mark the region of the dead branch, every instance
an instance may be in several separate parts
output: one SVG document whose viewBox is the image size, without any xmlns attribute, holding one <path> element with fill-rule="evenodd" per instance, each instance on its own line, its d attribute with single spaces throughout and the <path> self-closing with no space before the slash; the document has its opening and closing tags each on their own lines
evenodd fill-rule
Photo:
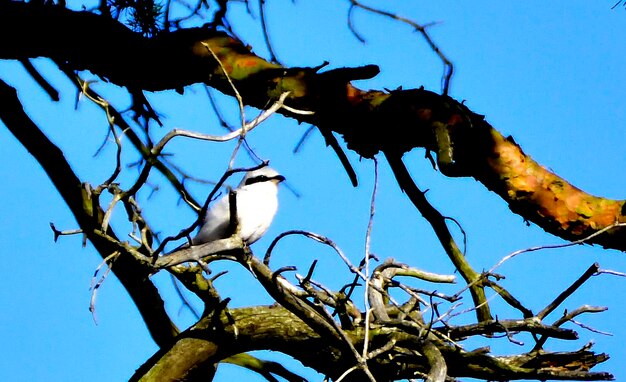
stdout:
<svg viewBox="0 0 626 382">
<path fill-rule="evenodd" d="M 35 158 L 47 174 L 67 204 L 84 233 L 94 246 L 103 259 L 120 248 L 98 234 L 100 228 L 98 218 L 102 213 L 97 205 L 95 209 L 87 195 L 85 186 L 75 174 L 60 149 L 49 140 L 25 113 L 14 89 L 0 79 L 0 119 L 10 131 Z M 158 344 L 167 344 L 178 334 L 178 330 L 172 322 L 165 310 L 164 303 L 157 289 L 148 278 L 149 270 L 138 263 L 129 255 L 127 249 L 123 248 L 122 254 L 119 258 L 113 272 L 124 286 L 139 310 L 152 336 Z M 119 242 L 109 227 L 108 236 Z"/>
<path fill-rule="evenodd" d="M 30 3 L 4 2 L 0 5 L 0 33 L 15 37 L 0 41 L 0 58 L 27 58 L 45 56 L 69 64 L 74 69 L 88 69 L 114 83 L 136 89 L 150 90 L 179 89 L 194 83 L 206 83 L 228 94 L 233 92 L 228 80 L 205 46 L 209 46 L 222 63 L 246 103 L 261 108 L 284 91 L 291 91 L 288 106 L 316 112 L 310 116 L 296 115 L 285 109 L 284 114 L 303 122 L 314 124 L 322 131 L 342 134 L 350 149 L 369 159 L 380 151 L 397 156 L 416 147 L 422 147 L 436 152 L 440 169 L 450 176 L 472 176 L 503 198 L 514 212 L 542 227 L 546 231 L 571 241 L 586 237 L 617 222 L 625 223 L 624 200 L 611 200 L 590 195 L 571 185 L 532 160 L 514 141 L 501 135 L 480 116 L 453 99 L 421 89 L 386 91 L 362 91 L 349 84 L 352 79 L 375 75 L 375 66 L 339 69 L 343 75 L 337 76 L 334 70 L 319 74 L 314 68 L 284 68 L 255 56 L 245 45 L 232 36 L 209 28 L 181 30 L 148 38 L 129 30 L 115 20 L 85 12 L 75 12 L 59 7 L 48 7 Z M 624 250 L 625 227 L 614 227 L 605 234 L 596 237 L 589 243 L 597 243 L 609 248 Z M 106 41 L 119 48 L 117 55 L 111 55 L 92 41 Z M 163 56 L 178 57 L 174 62 L 158 59 Z M 76 29 L 90 32 L 76 34 Z"/>
</svg>

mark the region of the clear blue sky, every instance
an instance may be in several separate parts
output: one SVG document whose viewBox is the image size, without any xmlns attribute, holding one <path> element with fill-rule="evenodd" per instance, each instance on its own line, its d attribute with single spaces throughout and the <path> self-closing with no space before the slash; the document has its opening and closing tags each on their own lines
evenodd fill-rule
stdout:
<svg viewBox="0 0 626 382">
<path fill-rule="evenodd" d="M 440 22 L 430 30 L 435 40 L 457 67 L 450 94 L 487 119 L 498 131 L 512 135 L 528 154 L 577 186 L 593 194 L 619 199 L 626 197 L 624 141 L 626 114 L 624 106 L 626 9 L 610 9 L 614 1 L 592 2 L 580 0 L 557 4 L 537 1 L 517 2 L 401 2 L 393 10 L 423 23 Z M 5 202 L 0 216 L 3 265 L 0 280 L 0 381 L 107 381 L 126 380 L 156 349 L 136 309 L 115 278 L 110 276 L 100 289 L 97 301 L 97 326 L 89 313 L 89 284 L 100 259 L 90 245 L 82 249 L 80 237 L 63 237 L 55 245 L 49 222 L 64 230 L 76 228 L 75 221 L 39 166 L 0 123 L 0 176 L 3 181 L 0 196 Z M 362 46 L 346 28 L 347 1 L 268 1 L 268 22 L 276 53 L 287 66 L 316 66 L 327 60 L 334 67 L 379 64 L 382 72 L 375 79 L 357 84 L 363 88 L 425 87 L 438 92 L 442 65 L 419 36 L 403 25 L 357 11 L 353 21 L 368 43 Z M 332 238 L 355 263 L 362 257 L 372 185 L 373 163 L 348 153 L 362 183 L 357 189 L 352 188 L 336 157 L 315 132 L 297 156 L 291 152 L 306 128 L 281 117 L 275 117 L 249 135 L 249 144 L 283 174 L 300 197 L 283 187 L 279 213 L 268 235 L 252 247 L 258 255 L 264 253 L 272 237 L 287 229 L 307 229 Z M 511 214 L 504 202 L 472 179 L 449 179 L 433 171 L 420 149 L 405 156 L 416 181 L 441 212 L 457 219 L 468 234 L 468 259 L 477 270 L 487 269 L 511 251 L 537 245 L 563 243 L 534 226 L 527 227 L 521 217 Z M 62 150 L 82 180 L 97 184 L 107 178 L 114 165 L 114 147 L 110 144 L 99 157 L 92 157 L 106 135 L 105 117 L 84 99 L 75 112 L 73 87 L 44 58 L 34 62 L 65 97 L 53 105 L 16 62 L 0 62 L 0 77 L 16 86 L 29 114 Z M 385 162 L 380 160 L 380 180 L 371 250 L 381 258 L 392 257 L 429 271 L 450 273 L 454 271 L 430 229 L 396 185 Z M 499 271 L 508 277 L 502 283 L 528 307 L 538 312 L 596 260 L 604 268 L 626 271 L 625 254 L 587 246 L 525 254 L 505 264 Z M 591 280 L 561 307 L 571 310 L 584 304 L 609 306 L 608 313 L 578 317 L 579 321 L 614 335 L 610 337 L 580 329 L 581 339 L 559 349 L 574 350 L 593 340 L 596 351 L 609 353 L 612 359 L 595 369 L 613 372 L 618 380 L 626 379 L 625 279 L 602 275 Z M 165 127 L 153 129 L 156 137 L 175 127 L 211 133 L 221 132 L 202 87 L 191 87 L 183 97 L 175 93 L 150 94 L 149 98 L 162 114 Z M 274 266 L 297 265 L 302 274 L 313 259 L 320 258 L 316 279 L 336 288 L 352 277 L 330 250 L 300 238 L 288 238 L 275 251 Z M 178 140 L 168 148 L 177 164 L 185 165 L 198 177 L 215 180 L 227 165 L 233 145 Z M 146 191 L 139 198 L 150 224 L 165 235 L 175 233 L 193 220 L 192 212 L 178 203 L 170 188 L 156 175 L 151 182 L 164 186 L 149 199 Z M 270 299 L 245 271 L 233 267 L 216 284 L 223 297 L 232 297 L 232 306 L 270 303 Z M 235 4 L 229 17 L 237 33 L 261 55 L 267 55 L 257 23 L 245 15 L 242 4 Z M 183 327 L 193 321 L 173 293 L 168 276 L 159 274 L 156 279 L 168 302 L 167 308 Z M 121 110 L 129 105 L 122 89 L 100 82 L 93 87 L 106 95 Z M 216 380 L 263 380 L 252 373 L 230 366 L 221 367 Z M 525 350 L 502 339 L 492 344 L 495 353 L 506 354 Z M 232 122 L 237 123 L 236 104 L 225 98 L 221 101 Z M 500 318 L 514 315 L 494 297 L 494 309 Z M 121 209 L 114 224 L 121 234 L 128 232 Z M 131 168 L 121 180 L 127 188 L 137 174 Z M 193 192 L 201 200 L 209 189 L 198 185 Z M 244 153 L 238 156 L 239 165 L 249 165 Z M 137 156 L 129 155 L 123 159 L 131 163 Z M 561 308 L 548 321 L 557 319 Z"/>
</svg>

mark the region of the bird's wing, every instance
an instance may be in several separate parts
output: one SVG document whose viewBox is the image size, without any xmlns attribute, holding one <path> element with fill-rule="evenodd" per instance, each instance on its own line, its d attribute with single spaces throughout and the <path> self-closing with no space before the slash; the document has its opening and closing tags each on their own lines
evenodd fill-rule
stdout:
<svg viewBox="0 0 626 382">
<path fill-rule="evenodd" d="M 192 243 L 195 245 L 201 244 L 224 238 L 230 222 L 230 211 L 228 195 L 225 195 L 212 205 L 205 215 L 204 222 L 198 234 L 193 238 Z"/>
</svg>

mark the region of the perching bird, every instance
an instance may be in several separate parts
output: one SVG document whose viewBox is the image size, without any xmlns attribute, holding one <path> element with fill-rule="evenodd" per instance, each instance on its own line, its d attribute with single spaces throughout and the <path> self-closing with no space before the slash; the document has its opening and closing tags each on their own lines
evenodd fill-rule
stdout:
<svg viewBox="0 0 626 382">
<path fill-rule="evenodd" d="M 236 189 L 236 203 L 239 228 L 239 235 L 245 243 L 252 244 L 263 236 L 268 229 L 277 211 L 278 205 L 277 191 L 279 183 L 286 179 L 273 169 L 267 166 L 257 170 L 248 172 Z M 226 238 L 230 222 L 230 212 L 229 195 L 225 195 L 210 207 L 207 211 L 198 234 L 192 240 L 192 245 L 197 245 L 220 239 Z"/>
</svg>

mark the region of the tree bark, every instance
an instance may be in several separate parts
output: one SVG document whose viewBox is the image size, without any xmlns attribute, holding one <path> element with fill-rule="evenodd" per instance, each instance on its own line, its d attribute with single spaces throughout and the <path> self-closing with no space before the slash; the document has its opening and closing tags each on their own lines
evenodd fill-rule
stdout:
<svg viewBox="0 0 626 382">
<path fill-rule="evenodd" d="M 73 171 L 60 149 L 51 142 L 25 113 L 14 89 L 0 79 L 0 119 L 8 129 L 33 156 L 42 167 L 67 204 L 85 234 L 101 256 L 105 258 L 120 249 L 111 242 L 96 234 L 103 215 L 98 204 L 94 203 L 83 184 Z M 168 316 L 162 299 L 157 289 L 149 279 L 150 269 L 143 267 L 129 255 L 122 253 L 117 259 L 112 270 L 124 286 L 139 310 L 155 342 L 160 346 L 170 343 L 179 331 Z M 117 238 L 110 229 L 107 233 L 109 237 Z"/>
<path fill-rule="evenodd" d="M 156 91 L 182 88 L 195 83 L 205 83 L 227 94 L 234 93 L 222 68 L 233 82 L 247 104 L 261 108 L 285 91 L 291 92 L 288 103 L 292 107 L 315 112 L 309 116 L 295 114 L 283 109 L 282 114 L 315 125 L 327 136 L 332 132 L 343 135 L 348 147 L 368 159 L 380 151 L 399 155 L 419 146 L 436 153 L 440 170 L 448 176 L 471 176 L 502 197 L 514 212 L 555 235 L 571 241 L 583 239 L 602 230 L 607 231 L 587 241 L 622 251 L 626 250 L 626 228 L 610 226 L 626 222 L 625 200 L 612 200 L 587 194 L 546 169 L 526 155 L 511 137 L 505 138 L 481 117 L 453 99 L 421 89 L 388 92 L 359 90 L 350 84 L 351 80 L 374 77 L 377 67 L 347 68 L 320 73 L 315 68 L 284 68 L 256 56 L 241 42 L 223 33 L 207 28 L 186 29 L 147 38 L 131 31 L 115 20 L 87 12 L 76 12 L 59 7 L 2 1 L 0 7 L 0 59 L 17 59 L 47 57 L 66 63 L 78 70 L 89 70 L 115 83 L 129 88 Z M 215 61 L 212 52 L 218 57 L 222 66 Z"/>
<path fill-rule="evenodd" d="M 276 351 L 289 355 L 317 371 L 334 379 L 353 366 L 352 356 L 332 346 L 292 313 L 279 305 L 231 309 L 227 317 L 223 312 L 219 317 L 205 317 L 196 325 L 183 333 L 171 347 L 162 349 L 158 352 L 136 372 L 130 381 L 169 381 L 184 380 L 190 371 L 186 366 L 200 367 L 207 364 L 214 364 L 234 354 L 261 349 Z M 447 376 L 477 378 L 487 380 L 540 379 L 608 380 L 613 377 L 607 373 L 592 373 L 587 370 L 608 358 L 605 354 L 595 354 L 586 350 L 564 353 L 529 353 L 517 356 L 494 356 L 484 351 L 464 351 L 449 345 L 439 343 L 436 347 L 443 357 L 448 368 Z M 370 333 L 371 350 L 387 343 L 391 338 L 395 339 L 398 347 L 406 350 L 403 356 L 393 352 L 385 353 L 369 361 L 368 366 L 378 381 L 388 381 L 413 378 L 419 373 L 427 374 L 429 369 L 427 358 L 420 353 L 422 346 L 419 337 L 394 329 L 374 327 Z M 363 327 L 347 332 L 356 348 L 362 347 L 364 332 Z M 367 380 L 356 371 L 351 380 Z"/>
</svg>

